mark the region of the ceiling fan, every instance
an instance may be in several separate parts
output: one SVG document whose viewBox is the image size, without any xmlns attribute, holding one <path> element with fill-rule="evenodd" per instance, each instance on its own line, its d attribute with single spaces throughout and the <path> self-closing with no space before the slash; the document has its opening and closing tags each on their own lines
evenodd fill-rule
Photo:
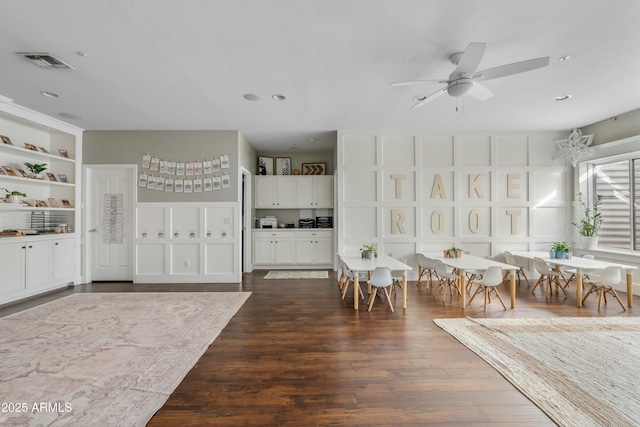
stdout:
<svg viewBox="0 0 640 427">
<path fill-rule="evenodd" d="M 450 96 L 457 97 L 468 95 L 479 100 L 486 100 L 492 96 L 491 92 L 479 82 L 508 76 L 544 67 L 549 64 L 549 57 L 543 57 L 499 66 L 479 71 L 476 71 L 485 52 L 486 43 L 472 42 L 466 47 L 465 51 L 453 54 L 449 59 L 452 64 L 456 65 L 456 69 L 450 74 L 448 80 L 422 80 L 393 82 L 389 86 L 407 86 L 414 85 L 431 82 L 447 85 L 437 91 L 427 96 L 415 98 L 420 102 L 412 106 L 413 109 L 421 107 L 447 92 Z"/>
</svg>

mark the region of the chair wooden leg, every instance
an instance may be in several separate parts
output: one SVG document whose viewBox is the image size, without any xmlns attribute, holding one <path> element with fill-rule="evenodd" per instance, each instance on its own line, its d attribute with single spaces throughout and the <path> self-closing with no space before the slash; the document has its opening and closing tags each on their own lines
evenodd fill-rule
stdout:
<svg viewBox="0 0 640 427">
<path fill-rule="evenodd" d="M 480 290 L 481 290 L 482 286 L 483 285 L 478 285 L 475 291 L 471 297 L 468 302 L 468 304 L 471 304 L 473 300 Z"/>
<path fill-rule="evenodd" d="M 603 297 L 604 291 L 604 287 L 600 287 L 598 291 L 598 310 L 600 310 Z"/>
<path fill-rule="evenodd" d="M 342 299 L 344 300 L 346 296 L 350 282 L 352 281 L 348 279 L 343 286 L 342 293 Z"/>
<path fill-rule="evenodd" d="M 559 285 L 559 289 L 564 293 L 565 297 L 568 297 L 568 294 L 565 288 L 566 287 L 560 286 Z"/>
<path fill-rule="evenodd" d="M 375 301 L 375 298 L 377 294 L 378 288 L 376 288 L 374 287 L 370 295 L 369 300 L 368 311 L 370 312 L 372 309 L 373 305 Z"/>
<path fill-rule="evenodd" d="M 609 289 L 624 311 L 626 311 L 626 309 L 624 305 L 619 297 L 617 293 L 614 288 L 609 288 Z"/>
<path fill-rule="evenodd" d="M 506 310 L 507 310 L 506 306 L 497 288 L 493 288 L 494 292 L 495 290 L 496 295 L 501 303 L 505 311 Z"/>
<path fill-rule="evenodd" d="M 487 301 L 488 297 L 488 293 L 489 293 L 486 287 L 485 286 L 484 293 L 484 310 L 486 313 Z"/>
<path fill-rule="evenodd" d="M 417 285 L 416 283 L 417 287 L 421 287 L 421 281 L 423 276 L 427 271 L 428 270 L 424 269 L 420 266 L 419 267 Z"/>
<path fill-rule="evenodd" d="M 394 312 L 393 304 L 392 304 L 389 293 L 388 294 L 387 288 L 383 288 L 384 293 L 385 293 L 388 304 L 392 312 Z"/>
<path fill-rule="evenodd" d="M 524 278 L 528 286 L 529 286 L 529 281 L 527 277 L 522 268 L 521 267 L 519 271 L 518 269 L 518 275 L 522 274 L 522 275 Z"/>
<path fill-rule="evenodd" d="M 588 291 L 587 291 L 582 300 L 583 305 L 584 303 L 594 290 L 596 287 L 596 285 L 592 285 Z"/>
<path fill-rule="evenodd" d="M 541 275 L 537 281 L 532 289 L 531 293 L 532 292 L 533 294 L 536 288 L 537 288 L 540 283 L 540 282 L 544 280 L 544 276 Z"/>
</svg>

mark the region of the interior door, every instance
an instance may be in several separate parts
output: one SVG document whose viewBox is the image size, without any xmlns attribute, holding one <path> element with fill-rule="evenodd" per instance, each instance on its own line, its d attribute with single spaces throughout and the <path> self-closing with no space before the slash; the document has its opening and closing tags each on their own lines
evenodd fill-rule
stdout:
<svg viewBox="0 0 640 427">
<path fill-rule="evenodd" d="M 91 281 L 132 281 L 134 274 L 134 219 L 136 180 L 136 165 L 94 165 L 86 167 L 88 185 L 84 187 L 90 190 L 86 198 L 88 210 L 87 227 L 90 250 L 90 263 Z"/>
</svg>

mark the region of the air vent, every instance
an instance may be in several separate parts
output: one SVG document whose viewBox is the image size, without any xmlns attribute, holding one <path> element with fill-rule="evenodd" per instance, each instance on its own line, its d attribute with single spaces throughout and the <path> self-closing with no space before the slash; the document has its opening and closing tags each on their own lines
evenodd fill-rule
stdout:
<svg viewBox="0 0 640 427">
<path fill-rule="evenodd" d="M 46 53 L 32 53 L 18 52 L 18 54 L 22 56 L 31 62 L 39 67 L 47 69 L 69 69 L 74 70 L 76 69 L 66 63 L 50 54 Z"/>
</svg>

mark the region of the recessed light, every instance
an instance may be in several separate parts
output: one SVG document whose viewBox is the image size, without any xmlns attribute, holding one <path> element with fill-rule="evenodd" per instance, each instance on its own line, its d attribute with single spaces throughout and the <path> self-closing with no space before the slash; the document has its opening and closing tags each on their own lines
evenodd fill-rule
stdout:
<svg viewBox="0 0 640 427">
<path fill-rule="evenodd" d="M 558 96 L 553 99 L 556 101 L 563 101 L 568 99 L 572 97 L 572 95 L 561 95 L 563 96 Z"/>
<path fill-rule="evenodd" d="M 251 93 L 248 93 L 243 95 L 243 98 L 250 101 L 257 101 L 261 99 L 259 95 Z"/>
<path fill-rule="evenodd" d="M 44 91 L 39 92 L 44 96 L 46 97 L 53 98 L 58 98 L 61 97 L 57 94 L 52 92 Z"/>
<path fill-rule="evenodd" d="M 88 53 L 81 51 L 76 52 L 77 55 L 83 57 L 88 57 L 89 55 Z"/>
<path fill-rule="evenodd" d="M 273 96 L 272 94 L 272 99 L 277 100 L 284 100 L 287 98 L 283 95 L 279 94 L 274 94 Z"/>
<path fill-rule="evenodd" d="M 557 59 L 560 61 L 565 61 L 570 59 L 570 56 L 568 55 L 564 55 L 560 57 Z"/>
<path fill-rule="evenodd" d="M 417 96 L 413 98 L 415 101 L 422 101 L 426 99 L 426 96 Z"/>
<path fill-rule="evenodd" d="M 308 141 L 314 143 L 312 142 L 316 142 L 318 141 L 317 138 L 309 138 Z"/>
</svg>

